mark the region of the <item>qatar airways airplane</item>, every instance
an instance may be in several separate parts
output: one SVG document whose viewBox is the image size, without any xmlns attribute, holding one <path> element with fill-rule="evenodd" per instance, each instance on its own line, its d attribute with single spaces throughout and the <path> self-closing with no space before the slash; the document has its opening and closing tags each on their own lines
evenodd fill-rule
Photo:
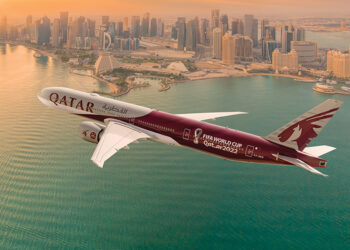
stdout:
<svg viewBox="0 0 350 250">
<path fill-rule="evenodd" d="M 201 121 L 221 117 L 245 114 L 244 112 L 195 113 L 191 114 L 171 114 L 132 104 L 107 98 L 94 93 L 88 93 L 61 87 L 51 87 L 43 89 L 38 95 L 41 102 L 48 106 L 104 123 L 104 124 L 87 121 L 81 122 L 79 131 L 81 138 L 89 142 L 98 144 L 91 159 L 96 165 L 102 168 L 105 161 L 121 149 L 128 148 L 128 144 L 143 139 L 147 139 L 166 144 L 187 147 L 226 159 L 236 161 L 282 165 L 294 165 L 316 174 L 327 176 L 314 168 L 319 167 L 325 167 L 327 161 L 318 157 L 335 149 L 329 146 L 306 147 L 311 140 L 318 135 L 341 105 L 341 101 L 329 99 L 282 127 L 273 132 L 267 136 L 263 137 L 208 123 Z"/>
</svg>

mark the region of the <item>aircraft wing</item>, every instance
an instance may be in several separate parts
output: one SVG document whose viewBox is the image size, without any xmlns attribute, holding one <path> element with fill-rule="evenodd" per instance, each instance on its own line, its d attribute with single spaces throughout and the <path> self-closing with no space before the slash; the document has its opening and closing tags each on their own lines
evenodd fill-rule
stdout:
<svg viewBox="0 0 350 250">
<path fill-rule="evenodd" d="M 279 158 L 294 165 L 302 168 L 314 174 L 320 175 L 326 177 L 328 177 L 328 175 L 326 175 L 318 171 L 317 170 L 306 163 L 300 160 L 301 159 L 293 158 L 281 155 L 278 155 L 278 157 Z M 273 155 L 276 156 L 277 156 L 277 155 Z"/>
<path fill-rule="evenodd" d="M 150 136 L 144 133 L 139 131 L 133 127 L 129 126 L 126 124 L 113 121 L 109 121 L 105 130 L 93 154 L 91 159 L 98 167 L 103 168 L 104 162 L 121 149 L 125 147 L 129 144 L 139 139 L 143 139 L 150 138 Z"/>
<path fill-rule="evenodd" d="M 216 112 L 212 113 L 200 113 L 182 114 L 178 114 L 178 116 L 195 120 L 199 121 L 206 120 L 215 120 L 216 118 L 230 116 L 244 114 L 248 114 L 245 112 Z"/>
</svg>

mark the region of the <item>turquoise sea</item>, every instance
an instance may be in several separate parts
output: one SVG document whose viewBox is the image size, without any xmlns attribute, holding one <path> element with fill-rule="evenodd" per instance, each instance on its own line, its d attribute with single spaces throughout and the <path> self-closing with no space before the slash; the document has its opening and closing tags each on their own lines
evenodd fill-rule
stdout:
<svg viewBox="0 0 350 250">
<path fill-rule="evenodd" d="M 250 114 L 219 119 L 214 123 L 261 135 L 266 135 L 328 98 L 335 98 L 344 101 L 344 105 L 318 137 L 312 141 L 312 145 L 333 145 L 338 148 L 324 157 L 330 162 L 327 168 L 322 170 L 329 178 L 313 175 L 299 168 L 231 162 L 184 148 L 168 146 L 146 141 L 131 145 L 129 150 L 120 151 L 106 163 L 104 169 L 97 168 L 90 160 L 95 145 L 81 140 L 77 132 L 79 124 L 84 119 L 44 107 L 35 96 L 42 88 L 53 86 L 63 86 L 86 91 L 103 90 L 105 86 L 91 78 L 70 74 L 66 65 L 46 57 L 39 59 L 33 58 L 33 51 L 22 46 L 16 47 L 0 45 L 0 56 L 0 249 L 344 249 L 350 247 L 350 115 L 350 96 L 331 96 L 312 92 L 312 84 L 299 82 L 285 78 L 257 76 L 207 80 L 175 84 L 168 92 L 158 92 L 159 85 L 135 90 L 117 99 L 175 113 L 230 111 L 245 111 Z"/>
</svg>

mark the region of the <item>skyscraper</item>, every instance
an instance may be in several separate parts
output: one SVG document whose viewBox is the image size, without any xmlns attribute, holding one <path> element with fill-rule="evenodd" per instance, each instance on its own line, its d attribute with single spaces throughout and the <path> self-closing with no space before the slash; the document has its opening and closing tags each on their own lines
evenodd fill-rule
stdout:
<svg viewBox="0 0 350 250">
<path fill-rule="evenodd" d="M 178 44 L 177 49 L 180 50 L 184 50 L 186 43 L 186 22 L 183 20 L 178 20 Z"/>
<path fill-rule="evenodd" d="M 290 25 L 282 25 L 281 32 L 281 52 L 284 53 L 290 52 L 291 48 L 291 41 L 293 41 L 294 33 L 294 27 Z"/>
<path fill-rule="evenodd" d="M 3 39 L 1 40 L 6 40 L 7 38 L 7 18 L 8 17 L 5 16 L 1 17 L 0 22 L 0 40 Z"/>
<path fill-rule="evenodd" d="M 197 50 L 196 49 L 197 42 L 196 37 L 196 33 L 195 20 L 189 20 L 186 24 L 186 50 L 193 51 Z"/>
<path fill-rule="evenodd" d="M 102 25 L 109 26 L 109 21 L 110 23 L 109 19 L 109 16 L 102 16 Z"/>
<path fill-rule="evenodd" d="M 296 51 L 294 50 L 288 53 L 279 53 L 281 52 L 277 49 L 276 48 L 272 54 L 272 65 L 273 69 L 277 72 L 284 71 L 297 71 L 298 69 L 298 55 Z"/>
<path fill-rule="evenodd" d="M 220 28 L 215 28 L 213 31 L 213 58 L 220 59 L 222 58 L 222 33 Z"/>
<path fill-rule="evenodd" d="M 53 22 L 52 29 L 52 46 L 55 47 L 59 47 L 61 44 L 60 27 L 60 19 L 55 18 Z"/>
<path fill-rule="evenodd" d="M 234 43 L 234 39 L 232 34 L 226 33 L 222 38 L 222 62 L 223 64 L 232 65 L 235 63 Z"/>
<path fill-rule="evenodd" d="M 131 36 L 135 38 L 136 38 L 140 37 L 140 17 L 138 16 L 132 16 L 131 23 Z"/>
<path fill-rule="evenodd" d="M 204 45 L 209 45 L 210 41 L 210 36 L 209 38 L 210 31 L 209 20 L 204 18 L 202 18 L 200 22 L 200 43 Z"/>
<path fill-rule="evenodd" d="M 238 19 L 233 19 L 231 23 L 231 27 L 232 35 L 236 34 L 240 34 L 243 35 L 244 33 L 244 22 L 243 24 L 242 20 Z"/>
<path fill-rule="evenodd" d="M 222 15 L 220 19 L 220 27 L 222 31 L 223 36 L 226 32 L 227 32 L 229 28 L 228 25 L 228 16 L 226 15 Z"/>
<path fill-rule="evenodd" d="M 213 30 L 214 28 L 218 28 L 219 26 L 220 11 L 217 9 L 212 9 L 211 12 L 211 29 Z"/>
<path fill-rule="evenodd" d="M 156 18 L 152 18 L 151 20 L 150 29 L 150 35 L 151 37 L 155 37 L 157 34 L 157 20 Z"/>
<path fill-rule="evenodd" d="M 350 77 L 350 54 L 348 53 L 343 53 L 339 51 L 336 51 L 332 50 L 327 52 L 327 71 L 331 73 L 335 76 L 342 79 L 346 78 L 349 79 Z"/>
<path fill-rule="evenodd" d="M 128 24 L 128 17 L 124 17 L 123 20 L 123 30 L 125 30 L 125 31 L 129 29 Z"/>
<path fill-rule="evenodd" d="M 149 36 L 149 32 L 150 20 L 150 15 L 148 12 L 144 14 L 142 21 L 141 30 L 141 35 L 143 36 L 147 36 L 145 37 Z"/>
<path fill-rule="evenodd" d="M 69 16 L 68 12 L 61 12 L 60 15 L 61 34 L 62 38 L 62 43 L 67 43 L 68 29 L 68 14 Z"/>
<path fill-rule="evenodd" d="M 116 28 L 116 34 L 118 37 L 122 37 L 124 32 L 124 26 L 123 22 L 118 22 Z"/>
<path fill-rule="evenodd" d="M 258 20 L 253 17 L 255 16 L 251 15 L 245 15 L 244 18 L 244 34 L 252 39 L 255 47 L 258 45 Z"/>
<path fill-rule="evenodd" d="M 38 25 L 37 28 L 38 31 L 37 36 L 37 44 L 44 45 L 45 45 L 49 44 L 50 40 L 51 33 L 50 26 L 50 20 L 49 18 L 45 16 L 36 24 Z"/>
<path fill-rule="evenodd" d="M 163 37 L 164 33 L 164 25 L 163 21 L 159 18 L 158 17 L 157 26 L 157 36 L 159 37 Z"/>
<path fill-rule="evenodd" d="M 266 19 L 262 19 L 264 20 L 261 20 L 261 39 L 264 39 L 265 37 L 265 29 L 267 25 L 268 27 L 269 22 L 270 21 Z"/>
</svg>

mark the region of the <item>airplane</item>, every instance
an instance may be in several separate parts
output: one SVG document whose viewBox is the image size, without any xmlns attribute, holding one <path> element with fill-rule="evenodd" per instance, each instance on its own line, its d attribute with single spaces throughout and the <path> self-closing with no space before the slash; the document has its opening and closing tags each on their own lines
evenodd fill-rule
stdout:
<svg viewBox="0 0 350 250">
<path fill-rule="evenodd" d="M 63 87 L 50 87 L 42 90 L 38 95 L 39 100 L 44 104 L 50 107 L 97 121 L 104 124 L 84 120 L 80 125 L 79 130 L 80 137 L 86 141 L 98 144 L 90 160 L 102 169 L 106 160 L 123 148 L 128 149 L 130 144 L 142 140 L 149 140 L 170 145 L 183 146 L 222 158 L 235 161 L 293 166 L 297 166 L 310 172 L 326 177 L 326 175 L 315 169 L 319 167 L 326 167 L 327 161 L 318 157 L 336 149 L 330 146 L 322 146 L 306 147 L 322 130 L 342 104 L 341 101 L 329 99 L 268 135 L 264 137 L 204 122 L 204 120 L 212 120 L 222 117 L 246 114 L 245 112 L 192 113 L 188 114 L 172 114 L 141 106 L 116 100 L 101 96 L 95 93 L 87 93 Z"/>
</svg>

